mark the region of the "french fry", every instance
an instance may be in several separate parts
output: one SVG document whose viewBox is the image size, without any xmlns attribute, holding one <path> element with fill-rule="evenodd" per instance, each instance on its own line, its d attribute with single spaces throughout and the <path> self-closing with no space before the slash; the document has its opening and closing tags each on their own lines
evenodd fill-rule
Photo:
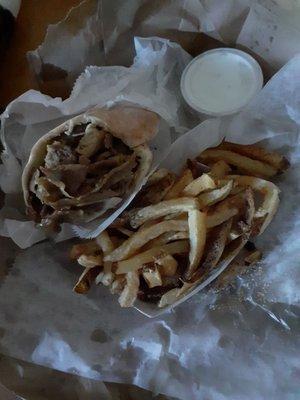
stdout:
<svg viewBox="0 0 300 400">
<path fill-rule="evenodd" d="M 162 284 L 161 274 L 156 266 L 154 269 L 148 268 L 149 269 L 144 269 L 142 273 L 143 277 L 150 288 L 151 288 L 163 285 Z"/>
<path fill-rule="evenodd" d="M 77 244 L 73 246 L 70 252 L 70 257 L 72 260 L 76 260 L 82 255 L 91 255 L 100 250 L 100 249 L 96 241 L 92 240 L 91 241 L 87 241 L 83 243 Z"/>
<path fill-rule="evenodd" d="M 206 240 L 206 215 L 198 210 L 191 210 L 188 214 L 188 219 L 190 242 L 189 265 L 185 274 L 185 276 L 187 279 L 192 276 L 196 268 L 197 268 L 202 257 Z"/>
<path fill-rule="evenodd" d="M 185 197 L 182 198 L 167 200 L 161 202 L 155 205 L 146 207 L 141 209 L 130 215 L 130 224 L 133 228 L 137 228 L 147 221 L 159 218 L 169 214 L 181 212 L 187 212 L 193 209 L 199 209 L 199 204 L 197 199 Z"/>
<path fill-rule="evenodd" d="M 90 255 L 82 254 L 77 260 L 78 264 L 86 268 L 92 268 L 96 266 L 101 266 L 103 263 L 103 256 L 101 255 Z"/>
<path fill-rule="evenodd" d="M 115 246 L 109 235 L 107 231 L 102 231 L 104 232 L 100 233 L 96 239 L 96 241 L 99 246 L 102 250 L 104 255 L 104 257 L 110 253 L 114 250 Z M 112 263 L 104 259 L 103 266 L 103 271 L 97 278 L 97 285 L 101 282 L 104 286 L 108 286 L 112 283 L 114 279 L 114 275 L 111 270 L 112 266 Z"/>
<path fill-rule="evenodd" d="M 124 275 L 116 275 L 113 282 L 112 282 L 110 286 L 110 290 L 112 294 L 120 294 L 124 288 L 126 283 L 126 276 Z"/>
<path fill-rule="evenodd" d="M 210 167 L 204 164 L 203 164 L 196 159 L 187 159 L 187 168 L 191 170 L 194 179 L 195 179 L 202 175 L 203 173 L 207 173 L 210 172 Z"/>
<path fill-rule="evenodd" d="M 202 174 L 201 176 L 191 182 L 186 186 L 182 192 L 183 197 L 184 196 L 192 196 L 194 197 L 207 190 L 216 188 L 216 185 L 213 179 L 207 174 Z"/>
<path fill-rule="evenodd" d="M 174 221 L 170 220 L 168 221 L 163 221 L 159 223 L 143 229 L 140 229 L 124 242 L 121 246 L 117 248 L 109 254 L 104 257 L 104 261 L 114 261 L 112 262 L 123 260 L 129 257 L 135 253 L 138 249 L 142 247 L 148 242 L 153 239 L 158 237 L 166 232 L 173 231 L 188 231 L 188 225 L 186 221 Z"/>
<path fill-rule="evenodd" d="M 222 142 L 218 147 L 218 148 L 235 152 L 240 154 L 263 162 L 268 164 L 278 170 L 278 172 L 282 172 L 287 169 L 290 165 L 289 161 L 283 156 L 278 153 L 274 152 L 270 152 L 256 145 L 246 145 L 238 144 L 227 142 Z"/>
<path fill-rule="evenodd" d="M 159 258 L 164 256 L 167 254 L 180 254 L 189 252 L 189 242 L 186 240 L 180 240 L 182 241 L 177 241 L 161 246 L 154 247 L 150 249 L 136 255 L 126 260 L 120 261 L 117 262 L 116 274 L 121 274 L 137 270 L 143 266 L 143 265 L 151 262 L 155 262 Z"/>
<path fill-rule="evenodd" d="M 170 232 L 166 232 L 158 237 L 147 243 L 147 249 L 153 247 L 162 245 L 172 241 L 179 240 L 188 239 L 189 235 L 188 231 L 178 231 L 180 232 L 172 231 L 168 231 Z"/>
<path fill-rule="evenodd" d="M 96 242 L 101 249 L 102 249 L 104 255 L 106 255 L 110 253 L 114 250 L 114 245 L 110 238 L 108 233 L 107 231 L 103 231 L 96 239 Z"/>
<path fill-rule="evenodd" d="M 220 188 L 218 188 L 208 192 L 200 194 L 198 197 L 199 205 L 200 203 L 200 208 L 203 208 L 207 206 L 211 206 L 224 199 L 230 194 L 233 187 L 233 181 L 228 181 L 225 185 Z"/>
<path fill-rule="evenodd" d="M 230 219 L 215 227 L 209 232 L 205 247 L 204 256 L 197 270 L 193 274 L 190 278 L 190 281 L 193 282 L 199 281 L 204 274 L 212 270 L 216 266 L 220 259 L 223 253 L 226 243 L 232 224 L 232 219 Z"/>
<path fill-rule="evenodd" d="M 132 307 L 137 297 L 140 282 L 139 279 L 139 275 L 137 271 L 131 271 L 126 274 L 126 283 L 124 288 L 119 298 L 119 303 L 121 307 Z"/>
<path fill-rule="evenodd" d="M 274 176 L 278 173 L 276 169 L 270 165 L 260 161 L 251 159 L 251 158 L 226 150 L 212 149 L 208 149 L 201 153 L 200 157 L 205 161 L 214 161 L 223 160 L 230 165 L 237 167 L 243 172 L 257 177 L 269 178 Z"/>
<path fill-rule="evenodd" d="M 179 196 L 183 190 L 189 183 L 193 181 L 193 177 L 192 173 L 190 169 L 185 169 L 182 174 L 180 178 L 174 184 L 166 194 L 164 198 L 166 200 L 174 199 L 175 198 L 179 197 Z"/>
<path fill-rule="evenodd" d="M 245 209 L 246 202 L 250 199 L 247 198 L 250 196 L 249 191 L 244 190 L 244 191 L 235 195 L 226 198 L 209 209 L 207 213 L 206 222 L 207 228 L 211 228 L 220 224 L 240 213 L 239 212 L 243 209 Z"/>
<path fill-rule="evenodd" d="M 161 168 L 152 173 L 148 179 L 146 186 L 150 186 L 157 183 L 166 177 L 170 175 L 170 173 L 167 169 L 163 168 Z"/>
<path fill-rule="evenodd" d="M 209 174 L 212 178 L 216 179 L 220 179 L 222 178 L 230 172 L 231 170 L 230 166 L 224 161 L 223 160 L 219 160 L 211 166 L 211 170 Z"/>
<path fill-rule="evenodd" d="M 231 175 L 230 174 L 229 179 L 232 179 L 240 185 L 246 186 L 250 186 L 253 190 L 258 192 L 262 194 L 264 198 L 262 203 L 255 213 L 254 218 L 254 224 L 252 232 L 253 235 L 258 235 L 262 234 L 269 224 L 273 218 L 277 211 L 279 204 L 279 195 L 280 191 L 276 185 L 271 182 L 258 178 L 249 176 Z"/>
<path fill-rule="evenodd" d="M 186 294 L 188 292 L 195 287 L 195 284 L 185 282 L 181 288 L 175 288 L 170 290 L 163 295 L 160 300 L 157 307 L 162 308 L 173 304 Z"/>
<path fill-rule="evenodd" d="M 160 271 L 163 276 L 174 276 L 176 272 L 178 264 L 178 263 L 174 257 L 172 255 L 168 254 L 156 260 L 155 263 L 159 268 Z"/>
<path fill-rule="evenodd" d="M 82 273 L 73 289 L 76 293 L 83 294 L 87 293 L 99 272 L 100 272 L 100 268 L 97 266 L 93 268 L 85 268 L 84 272 Z"/>
</svg>

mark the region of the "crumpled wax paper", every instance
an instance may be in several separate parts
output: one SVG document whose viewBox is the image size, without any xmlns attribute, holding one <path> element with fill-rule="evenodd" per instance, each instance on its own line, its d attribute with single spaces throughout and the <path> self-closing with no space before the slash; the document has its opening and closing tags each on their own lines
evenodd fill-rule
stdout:
<svg viewBox="0 0 300 400">
<path fill-rule="evenodd" d="M 237 276 L 232 286 L 217 291 L 213 286 L 199 293 L 166 314 L 154 319 L 147 319 L 133 309 L 121 309 L 116 299 L 103 287 L 93 287 L 86 297 L 72 293 L 72 287 L 81 270 L 79 266 L 70 263 L 67 252 L 70 242 L 55 243 L 46 241 L 24 250 L 13 248 L 11 253 L 6 250 L 7 271 L 0 288 L 1 353 L 37 364 L 99 380 L 132 383 L 150 390 L 183 399 L 195 400 L 209 398 L 220 400 L 227 398 L 232 400 L 297 398 L 299 391 L 300 362 L 299 357 L 299 269 L 300 231 L 299 212 L 300 202 L 299 179 L 300 151 L 299 139 L 300 127 L 300 56 L 289 62 L 242 112 L 233 117 L 206 120 L 172 145 L 171 154 L 179 165 L 187 155 L 193 156 L 201 143 L 208 144 L 225 136 L 230 140 L 251 143 L 264 139 L 267 147 L 276 149 L 290 158 L 291 169 L 277 180 L 281 191 L 281 202 L 279 210 L 272 224 L 257 243 L 264 253 L 264 258 L 253 272 Z M 6 248 L 7 238 L 2 238 L 1 248 Z M 169 155 L 165 164 L 172 163 Z"/>
<path fill-rule="evenodd" d="M 21 173 L 34 143 L 43 135 L 63 121 L 95 105 L 101 106 L 121 102 L 130 102 L 157 112 L 162 118 L 159 132 L 149 144 L 154 156 L 153 169 L 162 160 L 171 143 L 193 123 L 193 118 L 188 119 L 185 111 L 179 86 L 180 77 L 185 65 L 192 59 L 180 46 L 167 40 L 155 38 L 143 39 L 135 38 L 136 54 L 134 63 L 130 68 L 120 67 L 87 67 L 85 71 L 77 80 L 70 97 L 64 101 L 59 98 L 54 99 L 32 90 L 25 93 L 11 103 L 2 115 L 2 138 L 7 150 L 2 154 L 3 165 L 0 166 L 0 186 L 6 194 L 4 207 L 0 211 L 0 235 L 12 238 L 22 249 L 46 238 L 42 230 L 38 229 L 32 221 L 28 221 L 25 215 L 21 184 Z M 83 226 L 75 226 L 76 232 L 82 235 L 90 235 L 93 229 L 95 234 L 100 233 L 100 229 L 104 229 L 126 206 L 134 197 L 136 190 L 128 198 L 108 219 L 95 221 Z M 66 223 L 55 240 L 60 241 L 75 236 L 73 227 Z"/>
<path fill-rule="evenodd" d="M 55 96 L 59 95 L 67 96 L 78 74 L 83 71 L 86 65 L 131 65 L 135 53 L 134 36 L 160 36 L 177 42 L 187 51 L 194 56 L 209 48 L 227 45 L 245 48 L 261 61 L 268 77 L 281 67 L 300 50 L 300 30 L 299 26 L 300 4 L 297 0 L 172 0 L 155 1 L 149 0 L 85 0 L 72 9 L 64 20 L 55 25 L 50 25 L 43 43 L 35 50 L 28 53 L 28 58 L 38 85 L 45 92 Z M 76 47 L 76 51 L 69 52 L 65 52 L 66 46 Z"/>
</svg>

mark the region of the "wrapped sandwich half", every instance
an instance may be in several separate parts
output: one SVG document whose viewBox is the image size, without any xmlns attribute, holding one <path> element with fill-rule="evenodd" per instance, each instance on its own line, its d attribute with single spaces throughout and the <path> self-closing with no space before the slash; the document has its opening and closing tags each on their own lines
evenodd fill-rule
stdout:
<svg viewBox="0 0 300 400">
<path fill-rule="evenodd" d="M 138 107 L 126 105 L 112 108 L 95 109 L 75 117 L 64 123 L 43 136 L 32 148 L 28 162 L 23 172 L 22 181 L 23 192 L 28 214 L 32 219 L 44 227 L 56 230 L 62 222 L 66 222 L 78 224 L 92 221 L 99 217 L 105 218 L 127 198 L 143 180 L 150 171 L 152 160 L 152 153 L 147 144 L 158 132 L 159 118 L 155 113 Z"/>
</svg>

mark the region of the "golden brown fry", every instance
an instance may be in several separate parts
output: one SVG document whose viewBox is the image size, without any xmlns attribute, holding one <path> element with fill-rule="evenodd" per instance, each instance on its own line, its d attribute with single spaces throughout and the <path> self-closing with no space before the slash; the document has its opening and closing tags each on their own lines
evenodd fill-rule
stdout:
<svg viewBox="0 0 300 400">
<path fill-rule="evenodd" d="M 204 249 L 206 240 L 206 215 L 198 210 L 191 210 L 188 214 L 189 236 L 190 242 L 189 265 L 185 273 L 186 279 L 190 278 L 198 266 L 203 254 Z"/>
<path fill-rule="evenodd" d="M 87 293 L 99 272 L 100 272 L 100 267 L 97 266 L 93 268 L 86 268 L 79 278 L 78 281 L 73 289 L 76 293 L 83 294 Z"/>
<path fill-rule="evenodd" d="M 155 204 L 163 200 L 163 199 L 174 183 L 176 178 L 175 175 L 169 172 L 165 175 L 165 170 L 158 170 L 156 174 L 155 172 L 148 180 L 146 184 L 138 194 L 135 199 L 133 203 L 135 207 L 143 206 L 143 207 L 151 204 Z"/>
<path fill-rule="evenodd" d="M 121 261 L 117 262 L 116 274 L 126 273 L 130 271 L 134 271 L 139 269 L 145 264 L 152 262 L 159 258 L 164 256 L 167 254 L 172 254 L 170 255 L 177 254 L 188 253 L 189 249 L 189 241 L 185 240 L 173 242 L 162 246 L 155 247 L 138 254 L 126 260 Z"/>
<path fill-rule="evenodd" d="M 164 199 L 167 200 L 173 199 L 179 197 L 184 188 L 191 182 L 193 181 L 193 177 L 192 173 L 190 169 L 185 169 L 182 174 L 179 178 L 170 189 L 165 196 Z"/>
<path fill-rule="evenodd" d="M 219 225 L 210 230 L 205 246 L 203 258 L 198 268 L 191 277 L 190 282 L 197 282 L 208 272 L 215 268 L 221 257 L 225 247 L 226 243 L 232 224 L 232 218 Z M 187 275 L 187 279 L 189 278 Z"/>
<path fill-rule="evenodd" d="M 215 205 L 208 210 L 207 215 L 206 222 L 207 228 L 211 228 L 220 224 L 240 213 L 242 211 L 248 210 L 247 205 L 251 197 L 251 201 L 254 202 L 252 192 L 246 189 L 242 192 L 232 196 L 227 197 L 226 199 Z M 254 210 L 254 203 L 252 209 L 250 210 Z"/>
<path fill-rule="evenodd" d="M 181 298 L 196 286 L 196 284 L 192 283 L 187 283 L 185 282 L 181 288 L 175 288 L 170 290 L 163 295 L 160 300 L 157 307 L 162 308 L 173 304 Z"/>
<path fill-rule="evenodd" d="M 86 268 L 92 268 L 96 266 L 101 266 L 103 263 L 103 256 L 101 255 L 90 255 L 82 254 L 77 260 L 78 264 Z"/>
<path fill-rule="evenodd" d="M 258 192 L 262 194 L 264 198 L 262 203 L 255 213 L 254 218 L 254 224 L 252 232 L 253 235 L 258 235 L 262 234 L 273 218 L 277 211 L 279 204 L 279 195 L 280 191 L 278 187 L 273 183 L 256 177 L 235 175 L 231 175 L 227 177 L 233 180 L 242 186 L 250 186 L 253 190 Z"/>
<path fill-rule="evenodd" d="M 133 213 L 129 217 L 131 226 L 134 228 L 137 228 L 147 221 L 162 217 L 169 214 L 180 212 L 187 212 L 193 209 L 199 209 L 199 204 L 197 200 L 198 199 L 183 197 L 176 199 L 166 200 L 154 205 L 142 208 Z"/>
<path fill-rule="evenodd" d="M 120 294 L 124 288 L 126 283 L 126 275 L 115 275 L 114 280 L 111 284 L 110 286 L 110 290 L 112 294 Z"/>
<path fill-rule="evenodd" d="M 178 264 L 176 260 L 172 255 L 168 254 L 156 260 L 155 263 L 159 268 L 160 271 L 163 276 L 174 276 L 176 272 Z"/>
<path fill-rule="evenodd" d="M 111 239 L 107 231 L 103 231 L 103 232 L 99 234 L 96 240 L 98 244 L 102 250 L 105 258 L 105 256 L 113 251 L 115 247 L 115 245 Z M 112 263 L 104 259 L 103 266 L 103 271 L 97 278 L 97 285 L 101 282 L 104 286 L 108 286 L 112 283 L 114 279 L 114 275 L 112 271 L 111 272 L 112 267 Z"/>
<path fill-rule="evenodd" d="M 268 164 L 262 162 L 257 160 L 254 160 L 250 158 L 227 150 L 212 149 L 208 149 L 201 153 L 200 157 L 205 161 L 217 161 L 222 159 L 227 163 L 235 166 L 239 168 L 243 172 L 250 175 L 261 177 L 269 178 L 277 174 L 277 170 L 273 167 Z"/>
<path fill-rule="evenodd" d="M 140 282 L 139 279 L 139 275 L 137 271 L 131 271 L 126 274 L 126 284 L 119 298 L 119 303 L 121 307 L 132 307 L 137 297 Z"/>
<path fill-rule="evenodd" d="M 209 175 L 215 179 L 220 179 L 222 178 L 230 172 L 231 170 L 230 166 L 224 161 L 223 160 L 219 160 L 211 166 L 211 170 L 209 174 Z"/>
<path fill-rule="evenodd" d="M 178 232 L 174 231 L 170 231 L 163 234 L 149 242 L 147 244 L 146 249 L 162 245 L 172 241 L 179 240 L 188 239 L 189 235 L 188 231 L 180 231 Z"/>
<path fill-rule="evenodd" d="M 100 249 L 99 247 L 96 242 L 97 241 L 91 240 L 83 243 L 77 244 L 73 246 L 70 252 L 70 258 L 73 260 L 77 260 L 82 254 L 89 255 L 93 254 L 98 251 L 99 253 Z"/>
<path fill-rule="evenodd" d="M 171 174 L 170 173 L 167 169 L 163 168 L 161 168 L 152 173 L 148 179 L 146 185 L 146 187 L 157 183 L 166 177 L 167 177 Z"/>
<path fill-rule="evenodd" d="M 196 196 L 203 192 L 207 190 L 216 188 L 216 185 L 213 179 L 207 174 L 202 174 L 201 176 L 194 180 L 186 186 L 182 192 L 183 197 L 184 196 Z"/>
<path fill-rule="evenodd" d="M 208 206 L 211 206 L 216 203 L 223 200 L 224 199 L 230 194 L 233 187 L 233 181 L 228 181 L 225 185 L 220 188 L 204 193 L 203 193 L 198 196 L 198 200 L 201 208 Z"/>
<path fill-rule="evenodd" d="M 99 246 L 103 252 L 104 255 L 106 255 L 110 253 L 114 250 L 114 245 L 110 238 L 108 232 L 106 231 L 101 232 L 96 239 L 96 241 Z"/>
<path fill-rule="evenodd" d="M 155 238 L 167 232 L 172 231 L 188 231 L 188 225 L 186 221 L 174 221 L 170 220 L 168 221 L 164 221 L 144 229 L 140 229 L 129 238 L 119 247 L 105 256 L 104 259 L 106 261 L 114 261 L 112 262 L 123 260 L 129 257 L 135 253 L 139 248 L 143 247 L 146 243 Z"/>
<path fill-rule="evenodd" d="M 143 269 L 142 275 L 149 287 L 150 288 L 156 287 L 162 285 L 162 281 L 160 273 L 157 267 L 153 267 L 155 268 L 147 268 Z"/>
<path fill-rule="evenodd" d="M 222 142 L 218 147 L 218 148 L 235 152 L 240 154 L 266 163 L 270 165 L 278 170 L 278 172 L 282 172 L 289 168 L 290 164 L 288 160 L 283 156 L 278 153 L 274 152 L 270 152 L 256 145 L 245 145 L 227 142 Z"/>
</svg>

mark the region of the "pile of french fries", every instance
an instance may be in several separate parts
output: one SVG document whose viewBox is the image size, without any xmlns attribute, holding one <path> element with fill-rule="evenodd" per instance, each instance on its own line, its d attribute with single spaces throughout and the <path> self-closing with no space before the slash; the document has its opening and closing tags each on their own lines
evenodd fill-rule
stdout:
<svg viewBox="0 0 300 400">
<path fill-rule="evenodd" d="M 130 207 L 105 231 L 95 239 L 74 245 L 70 256 L 85 268 L 74 289 L 78 293 L 86 293 L 94 282 L 108 286 L 112 293 L 119 293 L 119 302 L 122 307 L 132 307 L 136 299 L 156 303 L 160 308 L 172 304 L 205 279 L 229 254 L 238 255 L 243 249 L 251 237 L 262 234 L 276 213 L 279 203 L 279 188 L 269 180 L 287 169 L 290 164 L 284 157 L 276 153 L 267 151 L 255 145 L 243 145 L 223 142 L 217 147 L 208 149 L 192 160 L 188 160 L 179 177 L 165 169 L 160 169 L 153 173 Z M 261 252 L 254 250 L 247 253 L 248 265 L 259 260 Z"/>
</svg>

